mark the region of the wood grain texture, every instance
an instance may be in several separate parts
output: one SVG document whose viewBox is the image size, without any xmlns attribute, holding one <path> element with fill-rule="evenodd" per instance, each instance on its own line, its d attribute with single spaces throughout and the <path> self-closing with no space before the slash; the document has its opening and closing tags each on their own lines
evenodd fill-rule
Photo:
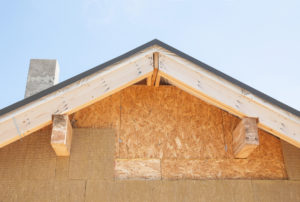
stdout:
<svg viewBox="0 0 300 202">
<path fill-rule="evenodd" d="M 205 160 L 172 160 L 166 159 L 162 161 L 162 178 L 165 179 L 283 179 L 287 177 L 284 171 L 284 166 L 283 162 L 276 162 L 269 160 L 263 161 L 259 159 L 227 159 L 217 160 L 213 159 Z"/>
<path fill-rule="evenodd" d="M 172 86 L 162 86 L 158 88 L 154 88 L 141 86 L 133 86 L 122 91 L 122 121 L 120 135 L 120 158 L 190 158 L 194 159 L 221 158 L 225 157 L 224 138 L 222 120 L 222 111 Z"/>
<path fill-rule="evenodd" d="M 115 178 L 118 179 L 139 179 L 156 180 L 160 180 L 161 178 L 161 170 L 160 159 L 115 159 Z"/>
<path fill-rule="evenodd" d="M 185 179 L 192 179 L 197 178 L 205 179 L 206 174 L 208 179 L 234 178 L 259 179 L 285 179 L 286 176 L 281 147 L 280 140 L 274 136 L 262 130 L 258 130 L 260 145 L 252 152 L 247 161 L 234 161 L 234 156 L 232 148 L 233 142 L 233 138 L 232 133 L 240 120 L 239 118 L 208 104 L 201 100 L 173 86 L 160 86 L 156 88 L 143 85 L 129 87 L 116 94 L 94 104 L 74 114 L 73 122 L 75 127 L 81 127 L 104 128 L 109 127 L 114 129 L 115 133 L 115 158 L 128 159 L 147 159 L 152 158 L 165 160 L 169 160 L 174 163 L 168 168 L 175 170 L 164 171 L 172 173 L 175 176 L 181 176 Z M 190 162 L 192 171 L 175 169 L 176 164 L 185 165 L 180 162 Z M 208 161 L 214 170 L 202 169 L 204 161 Z M 222 172 L 219 176 L 217 172 L 222 167 Z M 196 162 L 200 162 L 198 166 Z"/>
<path fill-rule="evenodd" d="M 120 92 L 112 95 L 98 102 L 75 113 L 74 114 L 72 122 L 73 122 L 74 127 L 79 128 L 112 128 L 116 129 L 119 127 L 120 123 Z"/>
</svg>

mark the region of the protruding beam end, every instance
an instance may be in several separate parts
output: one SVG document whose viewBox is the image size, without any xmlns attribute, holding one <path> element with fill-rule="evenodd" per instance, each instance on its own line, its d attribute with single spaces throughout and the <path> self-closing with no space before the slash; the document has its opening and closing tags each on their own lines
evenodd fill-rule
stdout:
<svg viewBox="0 0 300 202">
<path fill-rule="evenodd" d="M 253 118 L 248 117 L 244 118 L 243 118 L 234 130 L 233 133 L 233 150 L 235 158 L 247 158 L 259 144 L 258 130 L 257 123 L 257 118 Z"/>
<path fill-rule="evenodd" d="M 69 156 L 70 154 L 71 145 L 72 137 L 72 128 L 68 115 L 53 115 L 53 123 L 51 139 L 51 144 L 57 156 Z"/>
</svg>

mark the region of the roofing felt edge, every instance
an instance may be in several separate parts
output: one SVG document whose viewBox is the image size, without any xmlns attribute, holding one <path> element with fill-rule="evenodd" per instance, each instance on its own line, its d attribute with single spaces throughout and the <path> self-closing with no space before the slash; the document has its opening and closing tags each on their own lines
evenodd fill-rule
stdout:
<svg viewBox="0 0 300 202">
<path fill-rule="evenodd" d="M 113 64 L 118 62 L 139 52 L 143 50 L 152 46 L 157 45 L 187 60 L 224 79 L 246 90 L 264 100 L 270 103 L 299 117 L 300 117 L 300 111 L 297 110 L 269 96 L 235 79 L 200 61 L 158 40 L 155 39 L 134 49 L 126 53 L 106 62 L 86 71 L 57 84 L 36 94 L 15 103 L 4 108 L 0 110 L 0 116 L 4 115 L 23 106 L 41 98 L 52 93 L 86 77 L 91 75 Z"/>
</svg>

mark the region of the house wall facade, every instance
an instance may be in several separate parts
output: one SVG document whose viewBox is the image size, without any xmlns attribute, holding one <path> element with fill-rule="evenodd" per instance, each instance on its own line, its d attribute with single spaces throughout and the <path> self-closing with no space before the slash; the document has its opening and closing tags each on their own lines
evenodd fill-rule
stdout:
<svg viewBox="0 0 300 202">
<path fill-rule="evenodd" d="M 73 137 L 70 157 L 57 157 L 50 144 L 51 134 L 51 126 L 47 127 L 18 141 L 0 149 L 0 201 L 300 201 L 300 181 L 297 177 L 297 161 L 295 155 L 300 150 L 293 148 L 294 153 L 282 151 L 281 141 L 272 135 L 263 131 L 259 131 L 260 146 L 246 159 L 234 159 L 232 152 L 232 131 L 239 121 L 239 119 L 172 86 L 161 86 L 157 88 L 137 85 L 123 90 L 75 113 L 71 117 L 73 128 Z M 134 176 L 129 163 L 117 168 L 118 161 L 138 162 L 141 167 L 155 174 L 156 178 L 152 179 L 141 175 Z M 159 167 L 148 166 L 142 161 L 155 160 L 159 161 Z M 288 167 L 284 159 L 289 159 Z"/>
</svg>

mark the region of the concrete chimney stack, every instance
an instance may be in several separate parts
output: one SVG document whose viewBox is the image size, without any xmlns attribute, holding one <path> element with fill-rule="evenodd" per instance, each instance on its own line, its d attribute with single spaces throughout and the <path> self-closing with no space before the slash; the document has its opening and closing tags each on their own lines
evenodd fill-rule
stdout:
<svg viewBox="0 0 300 202">
<path fill-rule="evenodd" d="M 58 83 L 59 79 L 59 66 L 57 60 L 39 59 L 31 59 L 30 61 L 30 65 L 28 73 L 26 88 L 25 97 L 26 98 L 37 93 L 42 91 Z"/>
</svg>

